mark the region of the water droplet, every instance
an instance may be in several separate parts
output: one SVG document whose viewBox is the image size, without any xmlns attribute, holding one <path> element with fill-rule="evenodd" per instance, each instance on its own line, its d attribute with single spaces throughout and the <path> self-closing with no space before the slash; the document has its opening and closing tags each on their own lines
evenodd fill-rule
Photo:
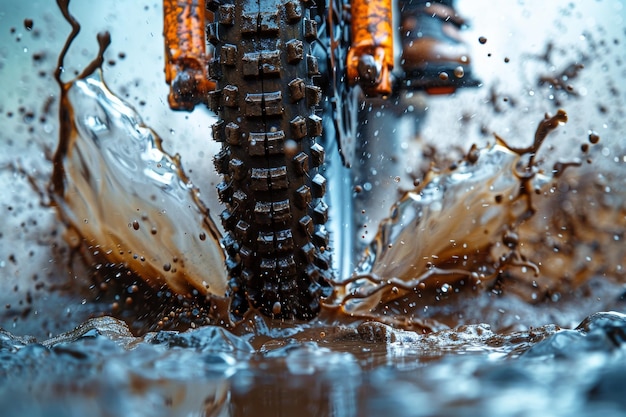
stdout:
<svg viewBox="0 0 626 417">
<path fill-rule="evenodd" d="M 277 301 L 277 302 L 274 303 L 272 309 L 273 314 L 276 315 L 280 314 L 282 308 L 281 303 Z"/>
<path fill-rule="evenodd" d="M 285 141 L 284 146 L 285 153 L 288 157 L 292 157 L 295 156 L 298 151 L 298 145 L 296 141 L 292 139 L 289 139 Z"/>
</svg>

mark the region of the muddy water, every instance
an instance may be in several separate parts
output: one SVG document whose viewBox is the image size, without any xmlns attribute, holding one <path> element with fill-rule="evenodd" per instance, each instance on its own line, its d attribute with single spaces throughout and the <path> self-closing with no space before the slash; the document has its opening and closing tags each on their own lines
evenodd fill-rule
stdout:
<svg viewBox="0 0 626 417">
<path fill-rule="evenodd" d="M 128 103 L 109 91 L 99 71 L 90 71 L 62 83 L 61 114 L 71 115 L 70 133 L 60 134 L 68 148 L 58 150 L 51 199 L 69 230 L 66 246 L 80 250 L 95 274 L 94 287 L 85 305 L 100 304 L 104 313 L 127 319 L 130 326 L 107 316 L 82 323 L 76 330 L 56 337 L 29 338 L 18 328 L 1 334 L 2 408 L 7 415 L 251 415 L 445 415 L 537 415 L 549 411 L 555 415 L 619 415 L 626 408 L 618 388 L 623 385 L 624 316 L 618 313 L 593 314 L 574 330 L 563 330 L 557 325 L 574 328 L 588 314 L 611 309 L 622 311 L 624 211 L 622 146 L 605 131 L 599 142 L 586 131 L 564 130 L 569 125 L 555 127 L 565 117 L 549 118 L 532 143 L 539 115 L 521 136 L 501 135 L 516 146 L 491 138 L 491 145 L 470 151 L 468 145 L 456 158 L 441 150 L 429 155 L 439 166 L 401 198 L 364 255 L 357 278 L 341 277 L 322 317 L 311 323 L 275 323 L 253 314 L 231 332 L 188 316 L 213 318 L 201 309 L 208 293 L 223 283 L 215 229 L 180 163 L 163 151 L 157 138 Z M 145 332 L 163 326 L 166 317 L 186 327 L 204 325 L 181 333 L 175 331 Z M 568 150 L 559 162 L 553 156 L 564 141 Z M 539 149 L 546 125 L 556 129 Z M 71 294 L 73 287 L 48 292 Z M 72 282 L 90 282 L 86 273 Z M 12 173 L 24 173 L 11 164 Z"/>
<path fill-rule="evenodd" d="M 256 415 L 355 416 L 485 415 L 504 416 L 543 414 L 549 409 L 550 415 L 622 415 L 625 407 L 620 388 L 624 382 L 624 350 L 626 317 L 615 312 L 591 316 L 575 330 L 559 331 L 553 326 L 505 335 L 494 334 L 486 325 L 467 326 L 451 331 L 422 336 L 373 324 L 352 328 L 333 326 L 323 338 L 306 341 L 311 334 L 284 334 L 268 331 L 272 338 L 255 348 L 255 336 L 235 336 L 220 327 L 207 326 L 184 333 L 168 332 L 149 333 L 141 338 L 134 337 L 123 323 L 110 318 L 90 320 L 74 331 L 40 343 L 3 333 L 0 348 L 1 401 L 4 415 L 59 416 L 77 415 L 224 416 Z"/>
</svg>

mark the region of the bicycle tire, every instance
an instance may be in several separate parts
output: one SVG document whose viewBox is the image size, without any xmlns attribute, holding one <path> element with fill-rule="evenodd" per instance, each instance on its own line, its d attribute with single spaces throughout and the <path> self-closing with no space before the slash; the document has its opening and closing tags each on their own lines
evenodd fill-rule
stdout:
<svg viewBox="0 0 626 417">
<path fill-rule="evenodd" d="M 324 160 L 324 148 L 315 140 L 322 135 L 322 118 L 315 112 L 322 98 L 322 89 L 312 82 L 319 74 L 317 59 L 311 52 L 310 45 L 317 38 L 317 23 L 310 16 L 314 2 L 295 0 L 227 0 L 207 3 L 215 14 L 215 21 L 208 25 L 207 35 L 216 52 L 209 65 L 209 76 L 216 81 L 217 89 L 208 96 L 209 107 L 218 113 L 218 121 L 213 128 L 213 138 L 222 143 L 222 149 L 215 159 L 216 170 L 222 175 L 222 182 L 217 186 L 219 198 L 225 206 L 220 218 L 226 232 L 222 241 L 227 254 L 226 266 L 228 271 L 232 313 L 239 318 L 251 307 L 270 317 L 289 319 L 313 319 L 320 310 L 320 297 L 330 288 L 328 281 L 332 273 L 328 233 L 325 227 L 329 210 L 323 199 L 326 189 L 326 180 L 318 171 Z"/>
</svg>

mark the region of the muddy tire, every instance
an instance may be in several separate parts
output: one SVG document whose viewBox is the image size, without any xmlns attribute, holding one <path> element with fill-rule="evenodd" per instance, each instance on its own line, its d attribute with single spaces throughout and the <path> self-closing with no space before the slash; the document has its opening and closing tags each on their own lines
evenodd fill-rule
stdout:
<svg viewBox="0 0 626 417">
<path fill-rule="evenodd" d="M 228 0 L 208 5 L 215 13 L 215 22 L 208 25 L 208 38 L 215 48 L 214 59 L 210 62 L 209 76 L 217 82 L 217 90 L 209 94 L 209 107 L 218 113 L 219 120 L 213 129 L 213 138 L 222 143 L 222 149 L 215 159 L 215 165 L 224 180 L 217 186 L 219 197 L 226 207 L 220 216 L 226 232 L 223 243 L 228 255 L 227 263 L 233 314 L 240 317 L 252 306 L 267 315 L 278 318 L 312 319 L 320 310 L 320 298 L 329 287 L 327 281 L 331 272 L 330 252 L 326 250 L 329 239 L 325 226 L 328 208 L 323 200 L 327 180 L 317 171 L 324 160 L 324 149 L 315 141 L 322 133 L 322 119 L 315 111 L 322 98 L 322 90 L 313 84 L 313 78 L 319 75 L 317 59 L 310 52 L 310 42 L 317 37 L 316 22 L 310 18 L 310 7 L 315 5 L 297 0 Z"/>
</svg>

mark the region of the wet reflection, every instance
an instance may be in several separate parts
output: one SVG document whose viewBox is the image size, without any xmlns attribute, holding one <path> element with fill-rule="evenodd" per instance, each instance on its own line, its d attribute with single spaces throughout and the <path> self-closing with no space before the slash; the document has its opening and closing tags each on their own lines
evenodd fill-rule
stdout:
<svg viewBox="0 0 626 417">
<path fill-rule="evenodd" d="M 109 318 L 90 320 L 73 331 L 39 343 L 1 331 L 0 400 L 5 416 L 63 416 L 124 414 L 133 409 L 135 415 L 166 416 L 199 416 L 290 415 L 294 413 L 305 416 L 374 416 L 391 412 L 400 416 L 431 415 L 476 415 L 513 416 L 528 412 L 539 412 L 557 401 L 560 406 L 551 408 L 553 416 L 592 415 L 600 408 L 618 415 L 626 408 L 615 391 L 624 381 L 623 366 L 625 315 L 616 313 L 599 313 L 586 318 L 575 330 L 559 331 L 554 325 L 506 335 L 496 335 L 485 325 L 466 326 L 425 336 L 373 324 L 357 328 L 339 327 L 326 329 L 328 339 L 315 342 L 295 342 L 293 338 L 303 339 L 306 334 L 275 338 L 255 349 L 255 336 L 235 336 L 219 327 L 208 326 L 182 333 L 161 331 L 136 338 L 122 322 Z M 31 401 L 34 390 L 38 401 Z"/>
</svg>

